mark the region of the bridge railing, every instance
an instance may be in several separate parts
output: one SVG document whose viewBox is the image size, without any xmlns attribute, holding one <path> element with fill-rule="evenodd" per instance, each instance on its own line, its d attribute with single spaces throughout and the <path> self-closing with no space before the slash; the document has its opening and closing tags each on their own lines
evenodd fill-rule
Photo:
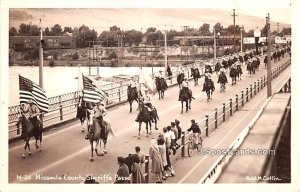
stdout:
<svg viewBox="0 0 300 192">
<path fill-rule="evenodd" d="M 234 113 L 238 111 L 257 94 L 267 85 L 266 80 L 267 82 L 267 74 L 257 79 L 253 84 L 251 84 L 247 87 L 245 91 L 241 91 L 241 94 L 237 94 L 234 98 L 230 99 L 227 103 L 223 103 L 221 107 L 215 109 L 212 113 L 205 115 L 205 118 L 199 121 L 198 124 L 200 127 L 202 133 L 201 136 L 203 140 L 210 136 L 220 125 L 231 117 Z M 178 150 L 182 151 L 175 154 L 180 154 L 180 158 L 188 156 L 186 152 L 187 150 L 187 145 L 189 142 L 187 138 L 188 134 L 186 131 L 182 131 L 181 137 L 177 141 L 182 146 Z M 272 79 L 276 78 L 281 72 L 291 64 L 290 60 L 285 63 L 273 69 L 271 73 Z M 210 175 L 213 175 L 215 170 L 219 163 L 217 162 L 213 168 L 207 172 L 201 180 L 201 182 L 205 182 L 207 178 L 210 178 Z M 149 175 L 151 171 L 148 167 L 151 160 L 150 157 L 147 162 L 148 164 L 144 164 L 145 166 L 145 171 L 144 175 L 147 176 L 146 182 L 149 183 Z M 290 84 L 290 81 L 286 82 Z"/>
<path fill-rule="evenodd" d="M 78 98 L 82 91 L 73 92 L 49 98 L 49 112 L 43 115 L 43 122 L 44 128 L 70 120 L 74 119 L 76 115 L 77 109 L 77 104 Z M 104 85 L 102 89 L 108 94 L 108 99 L 107 108 L 123 103 L 127 101 L 127 88 L 129 84 L 129 80 L 125 80 L 123 81 L 119 81 Z M 21 105 L 16 105 L 8 108 L 9 113 L 8 117 L 9 123 L 9 138 L 14 139 L 20 137 L 20 129 L 14 126 L 20 116 L 21 109 Z M 167 82 L 168 86 L 173 86 L 177 84 L 177 76 L 179 71 L 172 69 L 173 75 L 167 78 Z M 190 69 L 192 64 L 183 66 L 183 70 L 187 79 L 191 79 L 191 74 Z M 202 66 L 199 71 L 201 76 L 203 76 L 205 72 L 204 66 Z M 214 70 L 214 65 L 212 65 L 212 70 Z"/>
</svg>

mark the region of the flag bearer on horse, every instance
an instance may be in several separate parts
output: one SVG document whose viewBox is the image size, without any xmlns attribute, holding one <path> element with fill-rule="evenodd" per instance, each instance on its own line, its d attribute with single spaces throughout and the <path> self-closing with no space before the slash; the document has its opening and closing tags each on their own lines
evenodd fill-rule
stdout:
<svg viewBox="0 0 300 192">
<path fill-rule="evenodd" d="M 94 112 L 94 120 L 96 120 L 100 126 L 103 131 L 106 127 L 104 123 L 103 116 L 105 116 L 107 113 L 107 111 L 104 105 L 104 102 L 102 101 L 98 102 L 97 102 L 95 107 L 92 109 Z M 85 135 L 85 139 L 89 139 L 88 134 L 90 133 L 87 133 L 86 137 Z M 103 133 L 107 132 L 105 131 L 101 132 Z"/>
<path fill-rule="evenodd" d="M 27 111 L 29 115 L 29 119 L 32 124 L 34 128 L 35 129 L 37 130 L 42 128 L 42 123 L 38 116 L 41 114 L 40 111 L 36 105 L 33 105 L 33 101 L 30 99 L 28 102 L 27 101 L 28 105 L 27 109 L 22 109 L 24 113 L 27 113 Z"/>
</svg>

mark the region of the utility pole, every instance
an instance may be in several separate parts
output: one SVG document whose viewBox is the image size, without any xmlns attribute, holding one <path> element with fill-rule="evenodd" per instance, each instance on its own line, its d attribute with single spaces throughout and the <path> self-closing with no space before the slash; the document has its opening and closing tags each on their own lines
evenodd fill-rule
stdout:
<svg viewBox="0 0 300 192">
<path fill-rule="evenodd" d="M 267 23 L 267 50 L 268 54 L 267 65 L 267 98 L 271 97 L 272 96 L 272 92 L 271 81 L 272 80 L 271 73 L 271 52 L 270 48 L 271 44 L 270 33 L 270 16 L 268 12 Z"/>
<path fill-rule="evenodd" d="M 216 31 L 214 26 L 213 28 L 214 42 L 214 59 L 216 59 Z"/>
<path fill-rule="evenodd" d="M 167 76 L 167 30 L 165 30 L 164 41 L 165 46 L 164 44 L 165 47 L 165 76 Z"/>
<path fill-rule="evenodd" d="M 186 44 L 186 61 L 188 61 L 188 45 L 187 34 L 186 29 L 190 26 L 182 26 L 184 29 L 184 41 Z"/>
<path fill-rule="evenodd" d="M 277 36 L 279 33 L 279 28 L 280 24 L 278 22 L 277 24 Z"/>
<path fill-rule="evenodd" d="M 235 13 L 235 9 L 233 9 L 233 15 L 230 16 L 233 16 L 234 28 L 234 52 L 235 50 L 235 43 L 236 45 L 235 36 L 235 18 L 237 15 Z"/>
<path fill-rule="evenodd" d="M 40 20 L 40 39 L 39 54 L 39 62 L 40 60 L 39 65 L 39 85 L 43 90 L 43 44 L 44 40 L 43 39 L 42 29 L 41 22 L 41 18 Z"/>
</svg>

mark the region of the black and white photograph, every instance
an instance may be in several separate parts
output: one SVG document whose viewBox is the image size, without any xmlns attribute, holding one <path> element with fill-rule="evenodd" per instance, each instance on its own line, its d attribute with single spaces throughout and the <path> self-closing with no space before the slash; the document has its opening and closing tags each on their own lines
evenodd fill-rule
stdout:
<svg viewBox="0 0 300 192">
<path fill-rule="evenodd" d="M 77 191 L 90 189 L 110 191 L 123 190 L 151 190 L 231 190 L 255 191 L 260 190 L 299 191 L 299 143 L 297 139 L 297 94 L 297 56 L 298 30 L 296 14 L 299 0 L 253 1 L 234 0 L 138 1 L 66 1 L 2 0 L 0 4 L 1 8 L 1 85 L 1 172 L 0 191 L 58 191 L 71 189 Z M 143 184 L 152 184 L 151 189 Z M 135 184 L 122 186 L 114 184 Z"/>
</svg>

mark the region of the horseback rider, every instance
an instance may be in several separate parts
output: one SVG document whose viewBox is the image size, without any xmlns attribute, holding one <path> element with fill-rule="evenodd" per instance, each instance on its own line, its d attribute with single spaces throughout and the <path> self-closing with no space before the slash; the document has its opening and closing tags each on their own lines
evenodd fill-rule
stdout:
<svg viewBox="0 0 300 192">
<path fill-rule="evenodd" d="M 204 92 L 205 91 L 205 87 L 210 84 L 212 87 L 213 92 L 215 88 L 214 89 L 214 84 L 212 80 L 211 79 L 211 74 L 209 73 L 205 73 L 205 78 L 202 91 Z"/>
<path fill-rule="evenodd" d="M 166 82 L 165 77 L 162 70 L 159 70 L 159 73 L 157 77 L 162 81 L 164 82 L 164 88 L 167 89 L 167 87 L 168 87 Z"/>
<path fill-rule="evenodd" d="M 138 93 L 138 85 L 137 80 L 133 77 L 131 77 L 128 87 L 130 87 L 133 91 L 134 93 Z M 130 96 L 130 91 L 128 91 L 127 93 L 128 101 Z"/>
<path fill-rule="evenodd" d="M 32 100 L 31 99 L 27 102 L 28 104 L 28 105 L 27 109 L 22 109 L 23 112 L 26 113 L 28 112 L 29 116 L 29 119 L 32 124 L 34 128 L 34 129 L 38 129 L 42 128 L 42 123 L 40 119 L 39 118 L 40 113 L 41 115 L 40 111 L 36 105 L 34 105 Z"/>
<path fill-rule="evenodd" d="M 192 95 L 191 90 L 189 88 L 189 83 L 187 78 L 185 77 L 183 82 L 182 83 L 182 90 L 180 90 L 179 98 L 178 101 L 180 101 L 181 96 L 185 90 L 186 91 L 190 94 L 191 97 Z"/>
<path fill-rule="evenodd" d="M 209 64 L 208 62 L 205 66 L 205 72 L 207 72 L 211 74 L 212 74 L 212 70 L 210 62 Z"/>
<path fill-rule="evenodd" d="M 102 129 L 103 130 L 105 129 L 105 125 L 103 119 L 103 115 L 104 117 L 107 113 L 107 111 L 104 105 L 104 102 L 102 101 L 98 102 L 97 102 L 95 107 L 92 109 L 94 112 L 94 121 L 95 119 L 97 123 L 98 122 L 99 125 Z M 88 139 L 88 133 L 85 138 L 86 139 Z"/>
<path fill-rule="evenodd" d="M 220 75 L 219 75 L 217 83 L 220 83 L 221 90 L 220 91 L 221 93 L 222 87 L 225 91 L 226 87 L 226 83 L 228 83 L 227 77 L 225 73 L 226 69 L 225 71 L 225 68 L 221 68 L 220 71 Z"/>
<path fill-rule="evenodd" d="M 141 94 L 141 96 L 143 99 L 144 106 L 147 108 L 150 114 L 151 121 L 154 122 L 155 114 L 153 114 L 153 113 L 155 109 L 156 108 L 152 105 L 151 100 L 151 96 L 148 90 L 145 90 L 143 94 Z M 139 113 L 136 119 L 134 120 L 137 122 L 138 122 L 141 114 Z"/>
<path fill-rule="evenodd" d="M 171 78 L 172 74 L 173 76 L 170 66 L 169 62 L 167 65 L 167 70 L 168 78 Z"/>
<path fill-rule="evenodd" d="M 198 124 L 198 122 L 197 124 L 193 118 L 191 121 L 191 127 L 188 129 L 187 130 L 189 133 L 190 137 L 194 135 L 194 136 L 196 139 L 196 143 L 197 145 L 199 141 L 198 140 L 198 136 L 201 135 L 201 130 Z"/>
</svg>

